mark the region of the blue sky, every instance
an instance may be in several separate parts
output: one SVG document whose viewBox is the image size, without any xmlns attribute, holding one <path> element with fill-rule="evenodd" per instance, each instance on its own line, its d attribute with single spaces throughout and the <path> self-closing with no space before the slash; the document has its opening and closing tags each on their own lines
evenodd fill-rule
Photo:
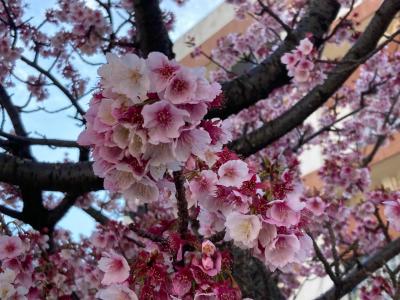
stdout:
<svg viewBox="0 0 400 300">
<path fill-rule="evenodd" d="M 50 114 L 43 112 L 38 112 L 31 114 L 23 114 L 23 120 L 25 125 L 31 136 L 36 137 L 42 134 L 49 138 L 55 138 L 71 140 L 76 139 L 81 129 L 75 125 L 78 123 L 70 117 L 74 114 L 72 110 L 66 112 L 54 114 Z M 171 35 L 172 40 L 176 40 L 180 36 L 187 31 L 203 18 L 224 0 L 188 0 L 184 6 L 178 6 L 173 0 L 163 0 L 161 6 L 163 9 L 173 11 L 176 17 L 176 21 L 174 29 Z M 95 224 L 89 216 L 78 208 L 72 208 L 69 212 L 60 222 L 59 226 L 71 230 L 75 238 L 82 234 L 88 236 L 94 228 Z M 75 150 L 68 150 L 64 149 L 55 151 L 47 147 L 35 146 L 32 151 L 38 159 L 42 161 L 54 162 L 63 160 L 66 154 L 73 160 L 77 159 L 79 153 Z M 56 0 L 33 0 L 25 2 L 30 4 L 25 17 L 33 17 L 32 22 L 39 23 L 46 9 L 53 6 Z M 40 106 L 44 106 L 48 109 L 53 110 L 57 109 L 66 105 L 66 99 L 57 89 L 50 89 L 50 96 L 44 104 L 33 103 L 30 108 L 34 109 Z M 13 101 L 17 104 L 21 104 L 25 102 L 27 98 L 27 94 L 25 88 L 21 85 L 17 85 L 9 91 L 12 96 Z M 97 82 L 96 68 L 91 68 L 86 65 L 82 64 L 81 72 L 90 79 L 89 85 L 92 86 Z M 16 69 L 16 74 L 24 79 L 32 70 L 21 62 Z M 80 100 L 82 106 L 86 107 L 90 98 Z M 95 0 L 86 0 L 89 5 L 95 5 Z M 50 63 L 43 60 L 43 64 Z M 11 129 L 10 125 L 5 129 Z M 79 68 L 79 62 L 76 62 Z M 96 61 L 95 57 L 92 61 Z"/>
</svg>

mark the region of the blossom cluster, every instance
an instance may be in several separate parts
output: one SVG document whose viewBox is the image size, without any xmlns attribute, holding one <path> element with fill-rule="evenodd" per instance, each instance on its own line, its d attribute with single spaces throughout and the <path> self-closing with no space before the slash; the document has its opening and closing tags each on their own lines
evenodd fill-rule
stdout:
<svg viewBox="0 0 400 300">
<path fill-rule="evenodd" d="M 172 235 L 168 237 L 162 249 L 152 242 L 137 236 L 125 226 L 111 221 L 107 226 L 99 226 L 90 239 L 83 239 L 80 244 L 75 244 L 67 232 L 56 230 L 53 241 L 54 249 L 48 253 L 48 240 L 37 232 L 24 230 L 13 236 L 0 234 L 0 298 L 5 300 L 20 299 L 69 299 L 78 297 L 84 299 L 127 299 L 132 300 L 139 299 L 202 299 L 206 297 L 214 299 L 241 299 L 241 291 L 230 282 L 231 258 L 226 251 L 219 251 L 213 243 L 207 240 L 200 244 L 193 240 L 193 249 L 185 255 L 185 266 L 182 268 L 179 256 L 182 251 L 179 247 L 179 237 Z"/>
<path fill-rule="evenodd" d="M 40 293 L 35 281 L 42 280 L 47 277 L 43 272 L 43 270 L 37 269 L 37 272 L 33 271 L 38 267 L 39 261 L 33 262 L 34 258 L 32 254 L 40 249 L 47 249 L 48 247 L 47 241 L 48 237 L 45 235 L 41 235 L 37 232 L 31 232 L 20 236 L 14 236 L 0 235 L 0 261 L 1 265 L 0 270 L 0 298 L 5 300 L 18 299 L 39 299 L 38 295 Z"/>
<path fill-rule="evenodd" d="M 129 208 L 135 208 L 145 203 L 150 204 L 158 202 L 170 207 L 176 206 L 175 187 L 172 172 L 181 171 L 184 176 L 188 209 L 199 219 L 198 233 L 209 239 L 215 234 L 225 232 L 225 239 L 244 249 L 249 249 L 272 270 L 279 268 L 284 270 L 306 259 L 311 249 L 310 238 L 301 230 L 305 223 L 302 216 L 305 212 L 321 214 L 324 208 L 317 210 L 311 203 L 308 210 L 303 197 L 302 184 L 295 180 L 290 170 L 283 171 L 276 167 L 269 177 L 275 180 L 264 183 L 253 167 L 222 146 L 231 139 L 226 124 L 217 119 L 203 120 L 209 106 L 219 99 L 221 91 L 219 84 L 208 82 L 201 70 L 184 68 L 160 53 L 152 52 L 145 60 L 131 53 L 120 57 L 111 54 L 107 56 L 108 63 L 99 69 L 101 91 L 93 97 L 86 118 L 88 128 L 79 136 L 79 143 L 93 147 L 94 173 L 105 178 L 104 183 L 106 189 L 123 194 Z M 219 264 L 218 260 L 211 264 L 214 258 L 210 255 L 202 260 L 204 269 Z"/>
<path fill-rule="evenodd" d="M 159 197 L 159 185 L 167 170 L 179 171 L 192 156 L 212 164 L 216 154 L 229 139 L 229 134 L 221 125 L 219 121 L 201 121 L 207 111 L 207 104 L 212 102 L 221 92 L 219 84 L 209 84 L 201 70 L 190 70 L 179 65 L 162 54 L 154 52 L 145 60 L 133 54 L 128 54 L 119 58 L 112 54 L 107 55 L 108 63 L 99 69 L 102 91 L 93 98 L 86 116 L 87 128 L 80 136 L 78 141 L 83 145 L 93 145 L 94 170 L 97 175 L 105 178 L 105 187 L 109 190 L 123 193 L 128 200 L 141 204 L 157 201 Z"/>
<path fill-rule="evenodd" d="M 49 21 L 55 23 L 61 22 L 70 24 L 72 27 L 70 31 L 65 30 L 57 32 L 58 33 L 52 37 L 55 46 L 62 42 L 61 49 L 65 41 L 71 41 L 74 45 L 77 48 L 86 54 L 95 54 L 103 43 L 102 37 L 106 36 L 110 33 L 111 28 L 104 15 L 99 9 L 93 9 L 85 5 L 83 1 L 59 1 L 59 9 L 48 10 L 47 14 Z"/>
<path fill-rule="evenodd" d="M 290 52 L 283 55 L 281 61 L 286 67 L 288 72 L 288 76 L 292 76 L 297 84 L 302 84 L 309 81 L 313 80 L 322 81 L 324 78 L 324 76 L 313 62 L 315 58 L 315 49 L 313 44 L 309 38 L 304 38 L 306 39 L 301 40 L 299 44 L 296 49 Z"/>
</svg>

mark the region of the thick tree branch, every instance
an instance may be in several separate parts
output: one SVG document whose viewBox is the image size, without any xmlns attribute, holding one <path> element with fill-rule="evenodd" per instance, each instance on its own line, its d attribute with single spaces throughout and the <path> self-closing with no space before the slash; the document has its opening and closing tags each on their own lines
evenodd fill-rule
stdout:
<svg viewBox="0 0 400 300">
<path fill-rule="evenodd" d="M 173 45 L 169 38 L 167 29 L 164 24 L 162 12 L 159 6 L 159 0 L 133 0 L 135 15 L 136 26 L 139 42 L 139 46 L 142 56 L 146 57 L 150 52 L 155 51 L 162 52 L 171 59 L 175 56 L 172 49 Z"/>
<path fill-rule="evenodd" d="M 19 112 L 12 102 L 10 97 L 5 89 L 3 85 L 0 85 L 0 104 L 6 111 L 9 117 L 15 132 L 17 136 L 26 137 L 27 135 L 26 131 L 23 125 L 21 117 Z M 14 154 L 25 158 L 34 159 L 30 151 L 29 146 L 25 146 L 18 149 L 18 151 L 14 151 Z"/>
<path fill-rule="evenodd" d="M 88 162 L 68 163 L 50 163 L 34 162 L 29 160 L 25 160 L 12 156 L 6 154 L 0 153 L 0 181 L 19 186 L 24 185 L 33 187 L 37 187 L 44 190 L 51 191 L 82 193 L 103 189 L 103 180 L 93 174 L 92 163 Z"/>
<path fill-rule="evenodd" d="M 34 138 L 22 136 L 19 136 L 0 131 L 0 136 L 7 138 L 9 140 L 22 145 L 41 145 L 53 147 L 57 147 L 78 148 L 84 148 L 74 141 L 62 140 L 58 139 L 38 138 Z"/>
<path fill-rule="evenodd" d="M 259 260 L 251 255 L 248 251 L 233 246 L 229 249 L 233 256 L 233 276 L 239 285 L 242 292 L 242 298 L 248 297 L 255 300 L 263 300 L 267 299 L 276 300 L 283 300 L 287 298 L 283 295 L 277 285 L 277 274 L 269 272 L 264 264 Z"/>
<path fill-rule="evenodd" d="M 17 218 L 30 225 L 35 229 L 40 230 L 46 227 L 52 230 L 52 226 L 48 222 L 48 210 L 43 205 L 42 191 L 37 185 L 22 181 L 18 185 L 21 191 L 21 197 L 23 201 L 23 207 L 21 215 Z M 0 103 L 6 110 L 10 118 L 12 124 L 17 135 L 25 138 L 27 134 L 24 128 L 19 112 L 12 102 L 4 87 L 0 85 Z M 12 154 L 17 156 L 9 156 L 5 154 L 0 154 L 8 157 L 12 160 L 18 160 L 22 161 L 26 159 L 32 164 L 36 164 L 35 159 L 32 155 L 30 149 L 29 144 L 25 144 L 15 147 L 10 144 L 10 149 Z M 5 171 L 7 174 L 7 167 L 11 165 L 5 162 L 4 164 L 0 163 L 1 168 L 0 171 Z M 7 182 L 8 178 L 6 176 L 4 181 L 0 179 L 2 181 Z M 14 174 L 17 178 L 20 175 Z M 36 176 L 35 174 L 31 174 L 31 176 Z M 40 169 L 36 170 L 40 173 Z"/>
<path fill-rule="evenodd" d="M 54 226 L 58 223 L 59 219 L 60 221 L 68 211 L 75 203 L 79 195 L 75 194 L 76 193 L 73 193 L 65 195 L 64 199 L 58 204 L 59 205 L 49 212 L 49 223 L 54 224 Z"/>
<path fill-rule="evenodd" d="M 245 156 L 248 156 L 262 149 L 303 123 L 309 116 L 326 102 L 345 82 L 357 68 L 357 67 L 363 63 L 377 50 L 376 46 L 400 8 L 400 1 L 396 0 L 385 0 L 378 10 L 364 32 L 353 46 L 347 53 L 342 61 L 347 63 L 338 64 L 328 76 L 324 83 L 315 87 L 303 98 L 291 108 L 279 117 L 267 123 L 263 126 L 247 135 L 240 138 L 229 145 L 231 149 Z M 391 39 L 395 38 L 394 34 Z M 388 40 L 383 45 L 387 44 Z"/>
<path fill-rule="evenodd" d="M 385 265 L 386 262 L 393 258 L 400 253 L 400 238 L 399 238 L 388 244 L 382 249 L 378 251 L 372 255 L 359 267 L 351 272 L 346 276 L 340 280 L 340 284 L 338 288 L 334 287 L 329 290 L 325 293 L 314 300 L 328 300 L 339 299 L 345 295 L 353 290 L 354 288 L 368 277 L 374 272 Z"/>
<path fill-rule="evenodd" d="M 22 217 L 22 213 L 18 211 L 14 210 L 2 205 L 0 205 L 0 213 L 1 213 L 8 216 L 19 220 L 24 221 Z"/>
<path fill-rule="evenodd" d="M 334 21 L 340 6 L 336 0 L 312 0 L 308 12 L 299 23 L 295 30 L 288 35 L 276 51 L 275 51 L 255 68 L 231 81 L 227 82 L 222 85 L 225 101 L 222 108 L 212 110 L 207 114 L 206 118 L 218 117 L 224 119 L 245 109 L 256 103 L 258 100 L 266 98 L 273 90 L 289 83 L 290 79 L 287 74 L 286 67 L 280 61 L 282 56 L 296 47 L 301 39 L 305 38 L 307 34 L 312 33 L 315 46 L 318 47 L 322 44 L 324 35 L 328 30 L 332 22 Z"/>
</svg>

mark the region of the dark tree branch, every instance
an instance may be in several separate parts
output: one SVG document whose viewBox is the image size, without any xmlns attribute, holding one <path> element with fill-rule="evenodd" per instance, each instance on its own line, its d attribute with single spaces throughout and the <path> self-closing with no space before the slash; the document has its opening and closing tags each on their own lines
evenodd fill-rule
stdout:
<svg viewBox="0 0 400 300">
<path fill-rule="evenodd" d="M 82 208 L 83 212 L 84 211 L 96 221 L 101 224 L 104 225 L 106 225 L 110 220 L 108 217 L 101 213 L 102 212 L 98 210 L 90 206 L 91 207 L 86 208 Z"/>
<path fill-rule="evenodd" d="M 172 48 L 173 45 L 169 38 L 167 29 L 164 24 L 163 15 L 159 5 L 159 0 L 133 0 L 137 33 L 139 41 L 139 46 L 142 56 L 146 57 L 150 52 L 155 51 L 162 52 L 171 59 L 175 57 Z"/>
<path fill-rule="evenodd" d="M 34 186 L 44 190 L 53 191 L 81 193 L 103 189 L 103 180 L 93 174 L 92 163 L 88 162 L 68 163 L 50 163 L 34 162 L 29 160 L 25 160 L 12 156 L 6 154 L 0 153 L 0 181 L 19 186 L 23 185 Z"/>
<path fill-rule="evenodd" d="M 333 282 L 334 282 L 335 286 L 337 286 L 339 285 L 339 281 L 337 276 L 334 273 L 329 263 L 322 252 L 322 251 L 315 240 L 311 233 L 308 230 L 307 233 L 310 237 L 312 240 L 314 250 L 316 255 L 318 259 L 322 264 L 324 268 L 325 271 Z"/>
<path fill-rule="evenodd" d="M 268 299 L 273 300 L 283 300 L 287 298 L 283 295 L 277 285 L 277 274 L 269 272 L 264 264 L 258 259 L 252 256 L 249 252 L 233 246 L 230 247 L 230 251 L 233 255 L 233 276 L 239 285 L 242 292 L 242 298 L 248 297 L 255 300 L 264 300 Z"/>
<path fill-rule="evenodd" d="M 384 43 L 380 47 L 376 48 L 378 42 L 383 35 L 400 8 L 400 1 L 396 0 L 385 0 L 378 10 L 364 32 L 353 46 L 347 53 L 343 59 L 347 64 L 338 64 L 328 76 L 324 83 L 317 86 L 291 108 L 279 117 L 267 123 L 260 128 L 234 141 L 229 145 L 230 149 L 245 156 L 253 154 L 275 141 L 296 127 L 300 125 L 315 111 L 320 107 L 340 88 L 356 69 L 360 65 L 366 61 L 377 49 L 388 43 L 389 39 Z M 392 39 L 396 36 L 398 32 L 390 38 Z"/>
<path fill-rule="evenodd" d="M 386 245 L 380 250 L 376 252 L 367 259 L 362 265 L 351 272 L 346 276 L 340 280 L 339 288 L 334 287 L 329 290 L 322 295 L 316 298 L 315 300 L 330 300 L 339 299 L 350 292 L 359 284 L 367 278 L 372 273 L 384 266 L 386 262 L 393 258 L 400 253 L 400 238 L 399 238 Z"/>
<path fill-rule="evenodd" d="M 295 30 L 287 36 L 278 49 L 256 67 L 245 74 L 240 76 L 233 80 L 222 84 L 225 101 L 222 108 L 212 110 L 207 114 L 206 118 L 211 118 L 218 117 L 224 119 L 245 109 L 256 103 L 258 100 L 266 98 L 273 90 L 289 83 L 290 79 L 287 74 L 286 66 L 281 63 L 281 57 L 297 47 L 300 40 L 306 37 L 307 34 L 312 33 L 314 44 L 317 48 L 322 45 L 324 35 L 328 30 L 336 16 L 340 6 L 336 0 L 313 0 L 310 5 L 308 12 L 300 22 Z"/>
<path fill-rule="evenodd" d="M 390 243 L 392 240 L 389 233 L 389 225 L 384 223 L 384 222 L 381 217 L 379 212 L 379 208 L 377 207 L 375 207 L 375 209 L 374 214 L 378 222 L 378 225 L 379 227 L 382 231 L 385 237 L 386 242 Z"/>
<path fill-rule="evenodd" d="M 262 0 L 258 0 L 258 4 L 260 5 L 262 9 L 260 13 L 258 14 L 261 15 L 265 13 L 265 12 L 272 17 L 275 21 L 279 23 L 283 29 L 288 33 L 286 34 L 291 34 L 291 28 L 286 23 L 282 21 L 283 20 L 271 10 L 268 5 L 265 5 Z"/>
<path fill-rule="evenodd" d="M 68 211 L 75 203 L 79 195 L 72 193 L 70 194 L 65 195 L 64 199 L 58 204 L 59 205 L 49 212 L 49 223 L 51 224 L 55 224 L 52 226 L 55 226 L 64 216 Z"/>
<path fill-rule="evenodd" d="M 387 135 L 378 135 L 375 143 L 371 151 L 367 156 L 363 158 L 361 165 L 362 167 L 366 167 L 374 158 L 380 148 L 384 143 L 387 137 Z M 384 120 L 384 124 L 381 126 L 391 125 L 395 122 L 397 118 L 391 119 L 390 118 L 391 115 L 394 109 L 400 98 L 400 93 L 398 93 L 394 99 L 389 110 L 386 114 Z"/>
<path fill-rule="evenodd" d="M 132 223 L 128 225 L 129 229 L 131 230 L 139 236 L 143 238 L 145 238 L 157 243 L 161 243 L 163 244 L 167 243 L 167 240 L 162 237 L 159 236 L 151 233 L 140 228 L 139 227 L 137 224 Z"/>
<path fill-rule="evenodd" d="M 28 183 L 30 182 L 21 181 L 18 185 L 21 191 L 21 196 L 23 203 L 23 208 L 19 219 L 35 228 L 33 229 L 41 230 L 46 227 L 52 230 L 49 225 L 48 220 L 48 210 L 43 205 L 42 191 L 37 185 Z M 0 85 L 0 103 L 6 110 L 11 120 L 16 134 L 24 138 L 27 134 L 24 128 L 19 112 L 12 102 L 4 87 Z M 15 160 L 25 161 L 23 160 L 26 159 L 32 164 L 36 163 L 34 158 L 31 153 L 29 145 L 25 144 L 18 147 L 10 146 L 11 152 L 12 153 L 20 158 L 4 154 L 0 154 L 9 157 L 10 161 Z M 6 163 L 0 163 L 1 171 L 6 171 L 10 164 Z M 0 179 L 0 180 L 5 182 L 9 179 L 5 177 L 5 180 Z M 32 177 L 37 175 L 31 174 Z M 18 176 L 15 173 L 14 176 Z"/>
<path fill-rule="evenodd" d="M 184 178 L 181 172 L 179 171 L 178 171 L 173 173 L 176 189 L 176 195 L 178 211 L 178 229 L 181 235 L 183 236 L 187 233 L 189 221 L 188 206 L 188 205 L 185 194 L 184 182 Z"/>
<path fill-rule="evenodd" d="M 18 211 L 14 210 L 2 205 L 0 205 L 0 213 L 1 213 L 8 216 L 19 220 L 24 221 L 22 217 L 22 213 Z"/>
<path fill-rule="evenodd" d="M 79 148 L 85 148 L 81 146 L 77 143 L 78 142 L 72 141 L 55 139 L 41 138 L 34 138 L 22 136 L 19 136 L 0 131 L 0 136 L 2 136 L 8 139 L 9 140 L 22 145 L 41 145 L 53 147 L 58 147 Z"/>
<path fill-rule="evenodd" d="M 336 33 L 348 18 L 352 12 L 354 8 L 355 2 L 357 1 L 353 0 L 352 1 L 350 5 L 349 9 L 344 16 L 340 18 L 340 20 L 337 24 L 333 29 L 330 34 L 326 37 L 323 39 L 326 41 L 330 40 Z"/>
<path fill-rule="evenodd" d="M 10 97 L 5 89 L 3 85 L 0 85 L 0 104 L 6 111 L 9 117 L 15 132 L 17 136 L 26 137 L 27 135 L 26 131 L 23 125 L 21 117 L 19 112 L 12 102 Z M 29 159 L 33 159 L 33 157 L 28 146 L 19 148 L 18 151 L 14 151 L 14 154 Z"/>
</svg>

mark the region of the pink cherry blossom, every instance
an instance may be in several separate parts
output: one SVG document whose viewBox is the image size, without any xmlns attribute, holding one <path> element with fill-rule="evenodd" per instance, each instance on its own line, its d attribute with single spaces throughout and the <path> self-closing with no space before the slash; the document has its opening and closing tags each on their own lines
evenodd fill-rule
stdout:
<svg viewBox="0 0 400 300">
<path fill-rule="evenodd" d="M 130 129 L 124 126 L 118 125 L 113 128 L 112 139 L 112 140 L 119 148 L 123 149 L 127 147 L 129 143 L 130 139 Z"/>
<path fill-rule="evenodd" d="M 264 222 L 260 231 L 259 234 L 258 238 L 260 243 L 264 248 L 269 246 L 274 239 L 275 239 L 277 235 L 277 231 L 276 226 L 269 224 Z"/>
<path fill-rule="evenodd" d="M 314 47 L 312 42 L 307 38 L 301 40 L 299 45 L 298 48 L 302 53 L 304 55 L 308 55 L 312 52 L 313 48 Z"/>
<path fill-rule="evenodd" d="M 178 297 L 182 297 L 189 292 L 192 286 L 192 276 L 191 271 L 187 268 L 183 268 L 177 272 L 174 277 L 172 281 L 173 290 L 174 294 L 178 296 Z"/>
<path fill-rule="evenodd" d="M 313 247 L 313 243 L 311 238 L 308 234 L 304 234 L 297 237 L 300 243 L 300 247 L 298 251 L 296 253 L 296 260 L 300 263 L 305 261 L 310 255 L 314 248 Z"/>
<path fill-rule="evenodd" d="M 135 178 L 132 172 L 119 170 L 117 169 L 113 169 L 108 172 L 106 177 L 104 181 L 104 187 L 109 190 L 114 191 L 123 191 L 127 189 L 135 182 Z"/>
<path fill-rule="evenodd" d="M 300 213 L 293 210 L 287 205 L 286 201 L 281 200 L 277 200 L 270 203 L 271 207 L 268 209 L 267 213 L 267 217 L 266 222 L 280 226 L 289 226 L 298 224 L 300 220 Z"/>
<path fill-rule="evenodd" d="M 205 79 L 205 75 L 200 75 L 202 76 L 198 76 L 197 82 L 196 80 L 197 85 L 194 98 L 196 99 L 196 102 L 210 102 L 214 100 L 221 92 L 221 87 L 219 83 L 215 82 L 211 83 L 211 84 Z"/>
<path fill-rule="evenodd" d="M 324 213 L 326 206 L 325 202 L 319 197 L 318 196 L 316 197 L 308 198 L 306 204 L 307 209 L 311 211 L 315 216 L 320 216 Z"/>
<path fill-rule="evenodd" d="M 93 245 L 98 248 L 102 249 L 106 248 L 107 244 L 107 239 L 105 235 L 97 231 L 93 233 L 90 239 Z"/>
<path fill-rule="evenodd" d="M 191 74 L 189 70 L 183 68 L 178 71 L 174 75 L 169 82 L 167 87 L 165 91 L 164 97 L 169 101 L 174 104 L 178 104 L 191 103 L 191 101 L 197 86 L 196 81 L 196 77 L 192 74 Z"/>
<path fill-rule="evenodd" d="M 195 295 L 194 300 L 216 300 L 218 299 L 216 294 L 213 292 L 209 293 L 201 292 L 197 292 Z"/>
<path fill-rule="evenodd" d="M 137 200 L 141 203 L 149 203 L 157 201 L 159 196 L 159 190 L 155 183 L 150 179 L 148 177 L 144 177 L 139 181 L 137 181 L 130 186 L 127 190 L 125 190 L 123 194 L 127 201 L 133 201 Z"/>
<path fill-rule="evenodd" d="M 229 186 L 240 187 L 245 180 L 249 178 L 249 170 L 247 165 L 245 162 L 238 160 L 233 160 L 227 162 L 220 166 L 218 171 L 219 179 L 219 184 L 229 187 Z"/>
<path fill-rule="evenodd" d="M 105 252 L 100 260 L 99 259 L 98 265 L 99 269 L 104 272 L 104 276 L 101 283 L 105 285 L 109 285 L 115 283 L 121 283 L 128 279 L 130 270 L 128 263 L 124 257 L 114 252 Z"/>
<path fill-rule="evenodd" d="M 225 239 L 229 240 L 233 240 L 236 245 L 243 248 L 250 248 L 254 246 L 257 240 L 260 231 L 262 227 L 261 221 L 258 216 L 254 215 L 245 215 L 234 211 L 229 214 L 226 218 L 225 227 L 226 225 L 226 234 Z"/>
<path fill-rule="evenodd" d="M 12 299 L 12 295 L 13 297 L 16 293 L 16 290 L 14 286 L 12 284 L 5 282 L 0 282 L 0 299 Z"/>
<path fill-rule="evenodd" d="M 180 67 L 175 61 L 171 60 L 171 61 L 163 54 L 159 52 L 151 52 L 147 59 L 147 63 L 149 70 L 149 74 L 151 85 L 150 90 L 154 92 L 160 92 L 164 90 L 168 85 L 169 81 L 172 77 L 180 68 Z"/>
<path fill-rule="evenodd" d="M 138 300 L 138 298 L 134 291 L 123 285 L 117 284 L 113 284 L 104 289 L 99 290 L 96 295 L 96 297 L 105 300 L 113 299 L 124 300 Z"/>
<path fill-rule="evenodd" d="M 173 144 L 171 143 L 160 143 L 156 145 L 148 144 L 146 147 L 146 151 L 143 156 L 144 159 L 149 161 L 149 165 L 157 167 L 164 166 L 171 163 L 176 162 L 176 160 L 173 151 Z"/>
<path fill-rule="evenodd" d="M 104 88 L 111 89 L 113 92 L 123 94 L 128 97 L 135 103 L 141 102 L 146 95 L 150 85 L 150 81 L 148 77 L 148 73 L 145 61 L 134 54 L 127 54 L 121 57 L 117 57 L 116 55 L 108 53 L 106 56 L 108 63 L 99 68 L 98 73 L 102 78 L 102 83 Z"/>
<path fill-rule="evenodd" d="M 195 128 L 190 130 L 183 130 L 178 138 L 174 144 L 174 153 L 176 158 L 180 161 L 187 161 L 191 154 L 204 159 L 204 154 L 207 149 L 210 145 L 211 139 L 207 131 L 200 129 Z"/>
<path fill-rule="evenodd" d="M 191 192 L 192 198 L 193 198 L 197 201 L 201 201 L 203 199 L 214 195 L 216 190 L 216 186 L 218 182 L 217 174 L 210 170 L 205 170 L 200 172 L 199 176 L 194 179 L 190 181 L 189 186 Z"/>
<path fill-rule="evenodd" d="M 215 251 L 216 251 L 216 247 L 215 246 L 211 241 L 207 240 L 202 242 L 202 253 L 208 256 L 210 256 L 214 255 Z"/>
<path fill-rule="evenodd" d="M 9 259 L 14 258 L 20 255 L 24 252 L 24 246 L 20 238 L 16 236 L 0 236 L 0 260 L 8 258 Z"/>
<path fill-rule="evenodd" d="M 395 230 L 400 231 L 400 203 L 397 201 L 385 201 L 384 204 L 384 213 L 390 224 Z"/>
<path fill-rule="evenodd" d="M 145 131 L 143 130 L 130 131 L 128 148 L 129 154 L 130 154 L 136 158 L 140 158 L 141 155 L 146 152 L 147 142 L 147 135 Z"/>
<path fill-rule="evenodd" d="M 291 234 L 279 234 L 275 239 L 270 246 L 265 249 L 265 259 L 270 267 L 271 270 L 275 270 L 277 268 L 283 268 L 289 263 L 293 262 L 295 258 L 296 253 L 300 248 L 300 243 L 298 239 L 295 235 Z"/>
<path fill-rule="evenodd" d="M 290 53 L 286 53 L 282 56 L 281 61 L 281 62 L 287 66 L 287 68 L 291 68 L 295 66 L 298 61 L 298 57 L 294 54 Z"/>
<path fill-rule="evenodd" d="M 299 66 L 297 66 L 294 71 L 294 77 L 297 82 L 302 83 L 306 82 L 310 77 L 310 71 L 306 69 L 304 69 Z"/>
<path fill-rule="evenodd" d="M 222 257 L 220 252 L 216 251 L 211 255 L 206 255 L 204 252 L 201 258 L 202 259 L 194 258 L 193 257 L 192 263 L 193 265 L 198 267 L 206 274 L 210 276 L 216 276 L 221 270 Z"/>
<path fill-rule="evenodd" d="M 184 110 L 178 109 L 173 105 L 166 101 L 163 100 L 150 105 L 147 105 L 143 108 L 142 113 L 144 120 L 143 126 L 149 130 L 149 135 L 150 137 L 149 142 L 153 144 L 163 143 L 167 143 L 171 141 L 171 139 L 179 137 L 180 133 L 179 130 L 185 123 L 183 118 L 190 115 Z"/>
</svg>

